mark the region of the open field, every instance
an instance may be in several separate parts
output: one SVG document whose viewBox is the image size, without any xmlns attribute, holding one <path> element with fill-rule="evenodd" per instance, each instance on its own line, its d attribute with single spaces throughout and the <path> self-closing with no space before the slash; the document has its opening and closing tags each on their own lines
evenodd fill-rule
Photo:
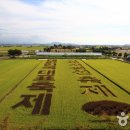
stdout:
<svg viewBox="0 0 130 130">
<path fill-rule="evenodd" d="M 130 94 L 130 64 L 119 61 L 111 60 L 85 60 L 86 64 L 87 63 L 96 69 L 100 72 L 102 73 L 109 78 L 121 86 L 128 91 L 129 91 Z"/>
<path fill-rule="evenodd" d="M 0 61 L 0 75 L 1 73 L 0 78 L 0 101 L 1 101 L 3 96 L 8 93 L 13 89 L 16 89 L 14 88 L 19 86 L 17 85 L 23 80 L 25 80 L 23 79 L 27 77 L 26 76 L 32 72 L 34 68 L 38 66 L 36 65 L 39 65 L 40 61 L 32 60 L 2 60 L 4 61 Z"/>
<path fill-rule="evenodd" d="M 44 50 L 42 49 L 46 46 L 0 46 L 0 51 L 9 51 L 7 50 L 12 49 L 25 50 Z"/>
<path fill-rule="evenodd" d="M 109 101 L 116 101 L 130 104 L 130 95 L 114 84 L 109 80 L 86 64 L 87 63 L 96 62 L 92 65 L 96 65 L 93 67 L 101 71 L 98 64 L 98 60 L 87 61 L 85 60 L 54 60 L 53 59 L 40 61 L 36 60 L 6 60 L 0 61 L 0 68 L 4 68 L 0 70 L 0 73 L 4 74 L 0 76 L 0 91 L 1 99 L 10 90 L 16 85 L 18 86 L 10 92 L 0 103 L 0 127 L 5 129 L 5 126 L 14 130 L 17 128 L 34 128 L 38 130 L 41 128 L 52 128 L 59 129 L 63 128 L 70 129 L 80 128 L 95 129 L 121 129 L 121 126 L 118 125 L 116 116 L 100 115 L 100 116 L 87 113 L 82 110 L 82 106 L 87 103 L 94 101 L 100 101 L 104 100 Z M 103 64 L 104 65 L 108 63 L 113 65 L 112 69 L 118 67 L 118 66 L 122 67 L 122 71 L 130 72 L 130 65 L 120 62 L 116 61 L 102 60 Z M 130 84 L 130 81 L 126 80 L 129 74 L 124 72 L 121 78 Z M 122 85 L 128 92 L 130 89 L 121 83 L 119 78 L 118 84 Z M 101 73 L 105 74 L 113 71 L 109 69 L 106 73 L 104 71 Z M 110 78 L 113 80 L 112 74 Z M 129 128 L 127 125 L 125 128 Z"/>
</svg>

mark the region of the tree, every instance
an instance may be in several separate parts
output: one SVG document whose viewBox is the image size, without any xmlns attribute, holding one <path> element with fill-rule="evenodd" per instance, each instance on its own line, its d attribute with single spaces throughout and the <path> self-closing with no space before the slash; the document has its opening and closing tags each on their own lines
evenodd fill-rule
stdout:
<svg viewBox="0 0 130 130">
<path fill-rule="evenodd" d="M 15 58 L 15 56 L 18 56 L 22 54 L 22 51 L 17 49 L 13 49 L 15 50 L 11 49 L 9 50 L 8 51 L 8 55 L 11 57 Z"/>
<path fill-rule="evenodd" d="M 57 46 L 58 45 L 54 44 L 54 48 L 57 48 Z"/>
<path fill-rule="evenodd" d="M 68 47 L 64 46 L 63 45 L 63 49 L 66 49 Z"/>
<path fill-rule="evenodd" d="M 61 44 L 60 45 L 59 43 L 58 48 L 63 48 Z"/>
<path fill-rule="evenodd" d="M 125 52 L 124 54 L 124 58 L 126 58 L 128 55 L 129 54 Z"/>
<path fill-rule="evenodd" d="M 86 52 L 86 49 L 84 48 L 80 48 L 75 51 L 77 52 Z"/>
<path fill-rule="evenodd" d="M 112 56 L 113 52 L 112 54 L 113 50 L 114 49 L 106 46 L 94 47 L 94 46 L 91 48 L 93 52 L 99 52 L 103 54 L 103 55 Z"/>
<path fill-rule="evenodd" d="M 114 56 L 117 56 L 117 52 L 112 52 L 113 57 Z"/>
<path fill-rule="evenodd" d="M 44 47 L 44 52 L 50 52 L 51 50 L 51 48 L 49 47 L 45 48 Z"/>
<path fill-rule="evenodd" d="M 118 56 L 121 57 L 122 57 L 122 53 L 119 53 Z"/>
</svg>

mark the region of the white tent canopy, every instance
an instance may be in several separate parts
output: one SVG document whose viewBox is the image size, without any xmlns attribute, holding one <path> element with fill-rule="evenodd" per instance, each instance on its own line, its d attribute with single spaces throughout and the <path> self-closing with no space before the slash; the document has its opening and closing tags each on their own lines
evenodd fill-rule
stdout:
<svg viewBox="0 0 130 130">
<path fill-rule="evenodd" d="M 36 55 L 88 55 L 101 56 L 103 54 L 101 53 L 87 52 L 37 52 Z"/>
</svg>

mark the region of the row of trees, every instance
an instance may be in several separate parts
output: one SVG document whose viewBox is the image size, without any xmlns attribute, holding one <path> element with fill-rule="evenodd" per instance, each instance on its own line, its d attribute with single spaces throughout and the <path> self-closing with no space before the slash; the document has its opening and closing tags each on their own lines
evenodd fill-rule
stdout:
<svg viewBox="0 0 130 130">
<path fill-rule="evenodd" d="M 94 52 L 99 52 L 105 55 L 106 55 L 110 56 L 114 54 L 114 49 L 116 48 L 105 47 L 107 46 L 102 46 L 100 47 L 96 48 L 98 47 L 93 47 L 90 49 Z"/>
<path fill-rule="evenodd" d="M 113 56 L 119 57 L 123 57 L 126 58 L 129 54 L 130 56 L 130 54 L 125 52 L 124 54 L 122 53 L 113 52 L 112 55 Z"/>
<path fill-rule="evenodd" d="M 123 53 L 119 53 L 115 52 L 115 49 L 117 48 L 113 47 L 109 47 L 103 46 L 98 48 L 94 47 L 91 48 L 93 52 L 100 52 L 104 55 L 111 56 L 119 57 L 123 57 L 126 58 L 129 54 L 130 56 L 130 54 L 125 52 L 123 55 Z"/>
<path fill-rule="evenodd" d="M 44 51 L 47 52 L 51 52 L 52 49 L 71 49 L 76 48 L 70 45 L 66 46 L 64 46 L 60 44 L 58 45 L 55 44 L 52 46 L 44 48 Z"/>
</svg>

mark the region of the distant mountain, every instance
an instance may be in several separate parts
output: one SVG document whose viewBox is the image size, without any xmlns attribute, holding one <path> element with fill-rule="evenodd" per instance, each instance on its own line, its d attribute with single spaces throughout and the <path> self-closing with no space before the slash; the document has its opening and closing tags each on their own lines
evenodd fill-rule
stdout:
<svg viewBox="0 0 130 130">
<path fill-rule="evenodd" d="M 0 42 L 1 47 L 2 45 L 5 46 L 53 46 L 54 44 L 57 45 L 61 44 L 61 45 L 65 46 L 69 46 L 84 47 L 97 46 L 101 46 L 116 47 L 130 47 L 130 44 L 119 45 L 109 44 L 105 45 L 107 44 L 89 44 L 91 43 L 85 44 L 71 43 L 57 42 L 43 43 L 12 43 Z"/>
<path fill-rule="evenodd" d="M 77 45 L 79 44 L 72 43 L 68 43 L 56 42 L 52 42 L 50 43 L 0 43 L 0 45 L 8 46 L 21 45 L 28 46 L 32 45 L 33 46 L 38 46 L 40 45 L 43 46 L 41 45 L 46 46 L 53 46 L 54 44 L 57 45 L 61 44 L 62 45 Z"/>
<path fill-rule="evenodd" d="M 130 47 L 130 44 L 126 44 L 123 46 Z"/>
</svg>

